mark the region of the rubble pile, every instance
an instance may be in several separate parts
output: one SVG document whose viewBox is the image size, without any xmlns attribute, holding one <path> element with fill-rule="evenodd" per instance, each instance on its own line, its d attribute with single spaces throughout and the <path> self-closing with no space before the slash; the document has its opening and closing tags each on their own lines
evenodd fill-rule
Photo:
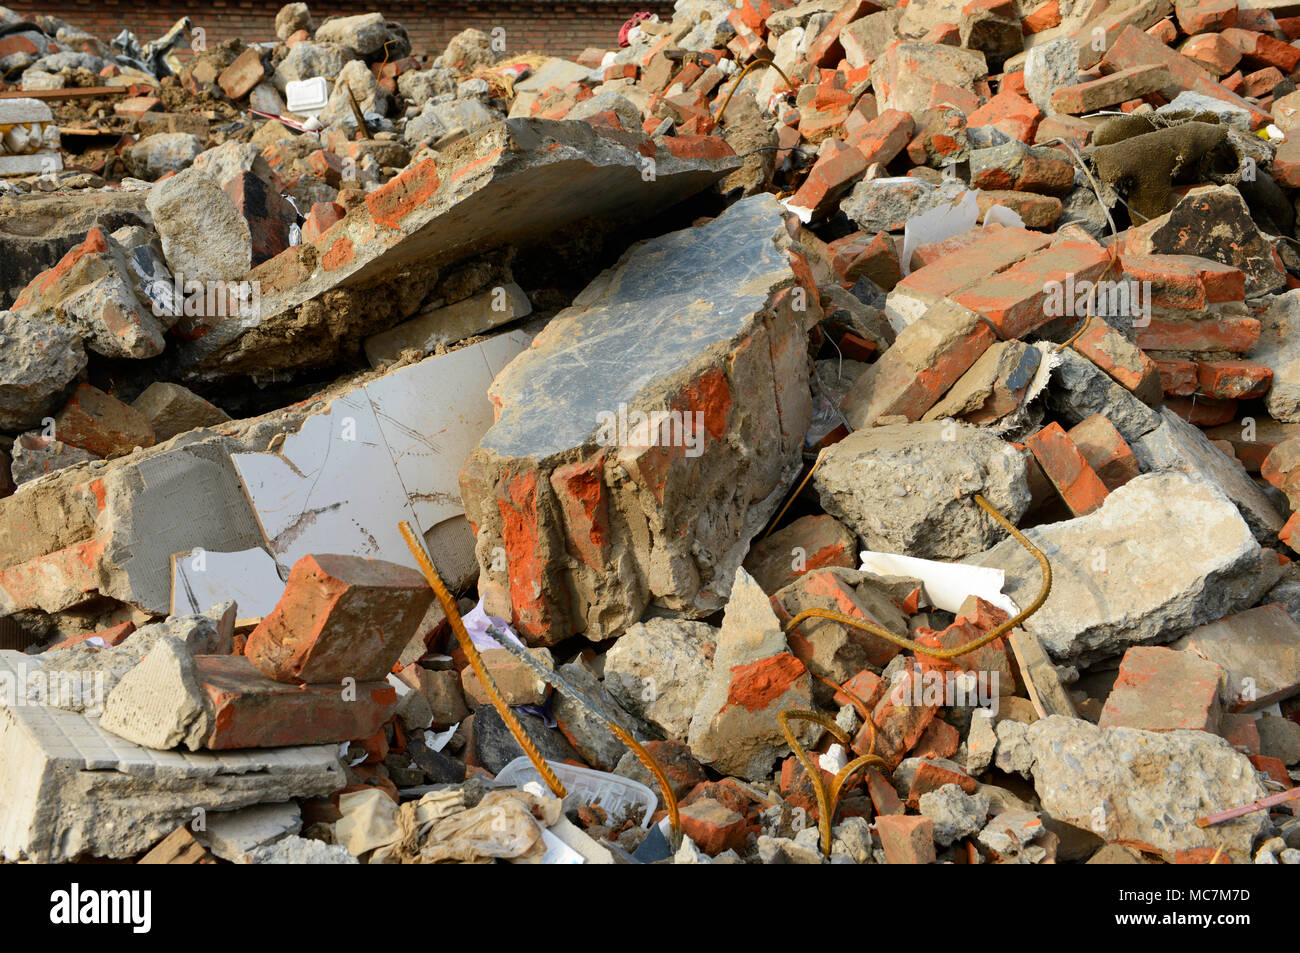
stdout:
<svg viewBox="0 0 1300 953">
<path fill-rule="evenodd" d="M 466 29 L 442 51 L 414 50 L 405 29 L 378 11 L 321 20 L 302 2 L 281 9 L 275 35 L 206 44 L 197 14 L 150 43 L 125 32 L 109 43 L 56 18 L 0 11 L 0 850 L 5 862 L 274 863 L 1300 863 L 1300 89 L 1300 7 L 1288 0 L 909 0 L 678 0 L 672 19 L 637 15 L 615 48 L 560 60 Z"/>
</svg>

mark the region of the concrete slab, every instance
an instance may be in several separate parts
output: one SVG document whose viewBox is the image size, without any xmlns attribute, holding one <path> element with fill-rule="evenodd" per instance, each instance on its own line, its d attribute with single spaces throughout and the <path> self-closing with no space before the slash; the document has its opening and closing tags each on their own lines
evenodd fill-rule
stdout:
<svg viewBox="0 0 1300 953">
<path fill-rule="evenodd" d="M 656 213 L 709 186 L 742 164 L 734 155 L 717 158 L 677 158 L 648 138 L 633 134 L 617 140 L 603 136 L 587 123 L 514 118 L 493 125 L 444 150 L 439 156 L 410 166 L 318 238 L 279 255 L 248 274 L 261 285 L 261 318 L 253 329 L 232 318 L 192 327 L 190 339 L 180 347 L 175 368 L 190 381 L 330 365 L 345 351 L 359 350 L 360 339 L 414 316 L 443 268 L 498 247 L 546 242 L 557 228 L 587 218 L 629 222 Z M 319 298 L 339 290 L 327 308 Z"/>
<path fill-rule="evenodd" d="M 0 854 L 8 861 L 64 862 L 81 855 L 122 858 L 140 853 L 195 816 L 195 811 L 229 810 L 263 803 L 328 794 L 346 784 L 335 745 L 301 746 L 259 751 L 231 751 L 218 754 L 151 751 L 101 730 L 95 720 L 73 712 L 37 706 L 0 705 Z M 20 665 L 30 665 L 31 658 L 16 652 L 0 650 L 0 687 L 18 684 Z"/>
</svg>

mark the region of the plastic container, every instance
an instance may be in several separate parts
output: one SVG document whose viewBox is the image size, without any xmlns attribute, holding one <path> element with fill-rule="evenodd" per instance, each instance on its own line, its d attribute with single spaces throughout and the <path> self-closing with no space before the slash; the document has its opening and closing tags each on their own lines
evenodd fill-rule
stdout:
<svg viewBox="0 0 1300 953">
<path fill-rule="evenodd" d="M 598 804 L 612 817 L 619 816 L 629 806 L 641 806 L 643 810 L 642 828 L 649 828 L 651 817 L 657 808 L 657 795 L 644 784 L 609 773 L 547 760 L 547 763 L 565 786 L 570 795 L 577 795 L 591 804 Z M 498 785 L 521 787 L 531 781 L 539 782 L 546 789 L 545 782 L 526 756 L 520 756 L 506 765 L 496 777 Z"/>
<path fill-rule="evenodd" d="M 288 112 L 295 115 L 312 116 L 323 111 L 329 100 L 329 82 L 323 77 L 316 77 L 307 80 L 291 81 L 286 84 L 286 101 Z"/>
</svg>

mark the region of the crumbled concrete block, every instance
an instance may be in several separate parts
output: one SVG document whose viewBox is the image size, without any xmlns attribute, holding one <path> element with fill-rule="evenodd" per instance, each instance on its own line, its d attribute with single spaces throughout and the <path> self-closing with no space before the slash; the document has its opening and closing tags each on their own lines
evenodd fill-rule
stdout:
<svg viewBox="0 0 1300 953">
<path fill-rule="evenodd" d="M 1284 521 L 1268 497 L 1239 464 L 1213 445 L 1201 430 L 1185 421 L 1167 407 L 1160 410 L 1161 425 L 1132 443 L 1134 454 L 1146 469 L 1180 471 L 1214 486 L 1231 499 L 1261 543 L 1269 543 L 1281 529 Z"/>
<path fill-rule="evenodd" d="M 1292 290 L 1270 299 L 1267 308 L 1259 315 L 1261 326 L 1258 344 L 1249 352 L 1251 359 L 1270 367 L 1273 373 L 1271 386 L 1265 396 L 1265 406 L 1272 417 L 1283 422 L 1300 422 L 1300 353 L 1295 350 L 1300 339 L 1300 290 Z"/>
<path fill-rule="evenodd" d="M 367 339 L 365 343 L 366 354 L 372 365 L 377 367 L 400 358 L 403 351 L 413 349 L 427 353 L 522 318 L 532 313 L 532 306 L 522 289 L 512 282 L 454 304 L 428 310 L 388 331 Z"/>
<path fill-rule="evenodd" d="M 286 837 L 296 835 L 302 828 L 302 816 L 298 805 L 292 801 L 274 804 L 261 804 L 236 811 L 211 813 L 206 820 L 206 830 L 202 839 L 218 857 L 231 862 L 239 862 L 245 854 L 271 845 Z"/>
<path fill-rule="evenodd" d="M 315 244 L 299 246 L 260 266 L 250 279 L 262 282 L 261 319 L 255 335 L 237 322 L 207 322 L 203 334 L 181 346 L 177 359 L 191 377 L 212 379 L 237 374 L 326 365 L 381 328 L 415 316 L 427 286 L 412 284 L 403 295 L 373 295 L 376 282 L 391 290 L 392 276 L 416 265 L 429 281 L 470 254 L 547 236 L 568 223 L 589 217 L 633 217 L 646 208 L 660 210 L 702 189 L 741 165 L 734 155 L 711 158 L 676 158 L 664 148 L 654 154 L 653 179 L 642 177 L 643 156 L 635 147 L 601 137 L 589 124 L 514 118 L 476 132 L 458 168 L 444 163 L 441 172 L 432 158 L 416 163 L 366 197 L 364 208 L 356 208 Z M 344 311 L 323 308 L 319 300 L 328 293 L 345 289 L 349 291 Z M 276 71 L 278 79 L 307 45 L 298 43 Z M 312 346 L 285 346 L 287 340 L 300 341 L 306 329 Z M 227 260 L 229 266 L 248 261 L 237 256 Z"/>
<path fill-rule="evenodd" d="M 856 531 L 873 550 L 917 556 L 959 558 L 976 552 L 1002 536 L 1003 530 L 972 498 L 978 492 L 1014 522 L 1027 510 L 1030 500 L 1024 457 L 1010 445 L 980 429 L 947 421 L 860 429 L 828 450 L 814 478 L 824 508 Z M 882 499 L 892 501 L 887 509 L 879 506 Z"/>
<path fill-rule="evenodd" d="M 157 381 L 149 385 L 130 405 L 146 417 L 156 442 L 161 443 L 181 433 L 202 427 L 212 427 L 231 420 L 225 412 L 186 388 L 173 383 Z"/>
<path fill-rule="evenodd" d="M 203 150 L 199 138 L 187 132 L 163 132 L 144 137 L 127 151 L 128 160 L 136 177 L 149 181 L 154 181 L 170 173 L 175 173 L 189 167 Z"/>
<path fill-rule="evenodd" d="M 53 267 L 38 275 L 19 292 L 13 306 L 15 311 L 41 322 L 69 327 L 80 336 L 85 347 L 106 357 L 123 358 L 143 358 L 156 356 L 164 350 L 164 332 L 175 320 L 160 316 L 154 306 L 139 295 L 136 275 L 128 260 L 126 249 L 113 237 L 96 226 L 87 233 L 83 242 L 70 250 Z M 59 363 L 65 363 L 71 358 L 60 356 Z M 54 362 L 56 358 L 52 355 L 45 361 Z"/>
<path fill-rule="evenodd" d="M 191 822 L 195 810 L 230 810 L 261 803 L 330 794 L 346 783 L 333 746 L 291 747 L 269 752 L 190 753 L 150 751 L 102 730 L 94 720 L 80 714 L 32 705 L 6 705 L 0 709 L 0 784 L 7 794 L 0 802 L 0 852 L 9 861 L 63 862 L 82 856 L 124 858 L 146 850 L 179 825 Z M 0 670 L 11 685 L 19 676 L 25 655 L 0 651 Z"/>
<path fill-rule="evenodd" d="M 1252 842 L 1268 820 L 1261 811 L 1203 829 L 1194 823 L 1196 818 L 1260 799 L 1266 794 L 1249 760 L 1220 738 L 1204 732 L 1176 730 L 1156 733 L 1127 727 L 1104 728 L 1056 714 L 1027 728 L 1035 789 L 1046 812 L 1055 818 L 1098 833 L 1109 841 L 1134 841 L 1151 845 L 1172 861 L 1175 851 L 1202 847 L 1221 848 L 1235 864 L 1249 859 Z"/>
<path fill-rule="evenodd" d="M 127 672 L 108 696 L 100 723 L 101 728 L 146 748 L 169 750 L 183 743 L 191 752 L 199 749 L 212 729 L 212 714 L 207 698 L 199 686 L 196 664 L 187 647 L 179 640 L 165 639 L 159 641 L 140 662 Z"/>
<path fill-rule="evenodd" d="M 1141 475 L 1110 494 L 1100 508 L 1089 515 L 1028 530 L 1025 535 L 1045 552 L 1053 568 L 1052 590 L 1043 606 L 1023 624 L 1059 662 L 1088 661 L 1118 654 L 1131 644 L 1170 642 L 1195 627 L 1252 604 L 1258 596 L 1261 548 L 1234 505 L 1215 486 L 1174 471 Z M 1006 591 L 1019 606 L 1028 605 L 1041 588 L 1039 564 L 1014 540 L 1008 539 L 969 562 L 1006 571 Z M 1191 551 L 1181 543 L 1188 533 L 1204 542 Z"/>
<path fill-rule="evenodd" d="M 937 789 L 920 795 L 919 806 L 921 815 L 928 817 L 934 822 L 934 841 L 941 846 L 947 846 L 961 838 L 977 833 L 986 826 L 989 812 L 989 796 L 981 793 L 967 794 L 957 784 L 945 784 Z"/>
<path fill-rule="evenodd" d="M 601 770 L 612 772 L 628 748 L 611 730 L 606 719 L 612 721 L 635 738 L 644 739 L 650 735 L 648 729 L 621 707 L 617 701 L 588 667 L 578 660 L 560 667 L 559 674 L 602 714 L 597 714 L 562 693 L 555 693 L 551 706 L 560 731 L 587 763 Z"/>
<path fill-rule="evenodd" d="M 706 623 L 652 617 L 629 627 L 605 655 L 604 687 L 625 710 L 659 729 L 667 739 L 678 741 L 686 740 L 695 708 L 709 678 L 719 631 Z"/>
<path fill-rule="evenodd" d="M 497 689 L 509 705 L 542 705 L 550 691 L 550 685 L 533 671 L 528 665 L 503 648 L 482 650 L 480 654 L 483 664 Z M 491 699 L 472 667 L 468 666 L 461 671 L 461 682 L 466 702 L 472 707 L 489 704 Z M 534 659 L 548 669 L 555 669 L 554 660 L 550 651 L 544 648 L 528 650 Z"/>
<path fill-rule="evenodd" d="M 318 840 L 303 838 L 296 835 L 290 835 L 273 842 L 256 847 L 244 852 L 238 862 L 256 864 L 321 864 L 356 865 L 360 862 L 349 853 L 345 845 L 327 844 Z"/>
<path fill-rule="evenodd" d="M 687 737 L 691 750 L 700 761 L 720 771 L 754 781 L 768 776 L 774 763 L 790 751 L 775 718 L 785 708 L 808 708 L 811 704 L 812 679 L 804 665 L 790 653 L 779 622 L 765 594 L 743 569 L 738 568 L 717 644 L 712 671 L 694 710 Z M 806 744 L 820 732 L 815 724 L 796 722 L 791 724 L 797 738 Z"/>
<path fill-rule="evenodd" d="M 191 168 L 158 182 L 150 192 L 147 205 L 161 239 L 163 252 L 171 272 L 185 276 L 186 281 L 211 282 L 241 280 L 252 267 L 253 248 L 251 230 L 236 204 L 222 189 L 217 179 L 209 173 Z"/>
<path fill-rule="evenodd" d="M 701 615 L 720 607 L 752 537 L 775 510 L 794 472 L 811 411 L 804 329 L 817 308 L 815 296 L 797 282 L 803 258 L 792 258 L 776 199 L 765 195 L 742 200 L 708 224 L 664 236 L 636 248 L 586 289 L 493 383 L 490 393 L 499 415 L 460 476 L 467 517 L 478 527 L 479 588 L 492 613 L 508 619 L 524 636 L 548 644 L 579 631 L 594 642 L 618 634 L 641 616 L 652 601 L 672 610 Z M 597 358 L 602 353 L 622 355 L 654 325 L 662 331 L 636 364 Z M 699 316 L 688 323 L 674 317 L 684 312 Z M 743 285 L 729 284 L 727 276 L 743 276 Z"/>
<path fill-rule="evenodd" d="M 18 486 L 65 468 L 100 459 L 99 457 L 79 447 L 72 446 L 54 438 L 35 433 L 19 434 L 10 449 L 11 459 L 10 473 L 14 485 Z"/>
</svg>

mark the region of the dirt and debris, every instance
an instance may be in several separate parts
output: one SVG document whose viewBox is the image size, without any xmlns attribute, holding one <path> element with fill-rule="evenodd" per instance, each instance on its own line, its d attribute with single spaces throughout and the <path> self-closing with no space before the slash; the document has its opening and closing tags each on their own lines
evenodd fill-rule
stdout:
<svg viewBox="0 0 1300 953">
<path fill-rule="evenodd" d="M 1283 3 L 1032 0 L 677 0 L 672 17 L 639 14 L 604 48 L 558 59 L 468 28 L 441 50 L 420 50 L 383 9 L 321 19 L 303 2 L 284 6 L 269 35 L 204 43 L 200 11 L 158 37 L 99 38 L 55 17 L 0 11 L 0 851 L 5 862 L 782 864 L 1300 863 L 1300 294 L 1300 15 Z"/>
</svg>

